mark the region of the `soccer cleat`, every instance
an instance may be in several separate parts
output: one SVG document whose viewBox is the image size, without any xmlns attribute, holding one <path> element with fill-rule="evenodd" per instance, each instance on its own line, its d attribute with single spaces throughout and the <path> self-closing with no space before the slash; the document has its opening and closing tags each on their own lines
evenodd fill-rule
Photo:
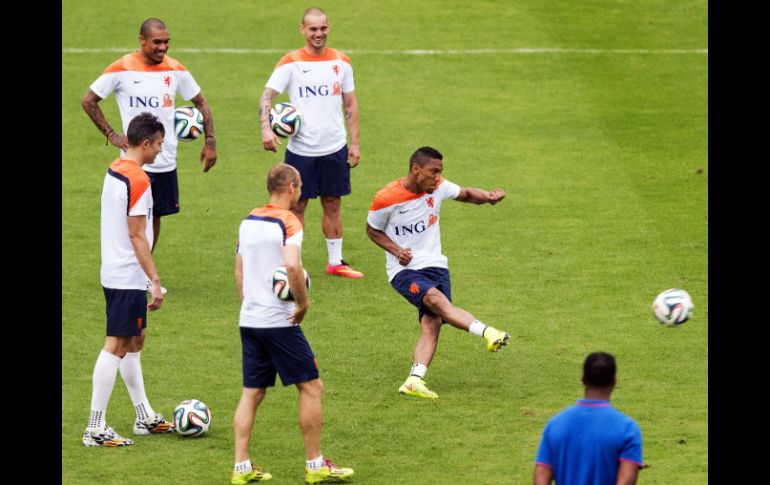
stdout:
<svg viewBox="0 0 770 485">
<path fill-rule="evenodd" d="M 354 470 L 350 468 L 345 468 L 337 466 L 328 459 L 324 461 L 324 465 L 317 470 L 306 468 L 305 479 L 306 484 L 307 483 L 336 482 L 348 479 L 354 475 Z"/>
<path fill-rule="evenodd" d="M 120 447 L 133 445 L 135 441 L 119 436 L 110 426 L 105 426 L 105 430 L 91 429 L 87 428 L 83 435 L 82 441 L 85 446 Z"/>
<path fill-rule="evenodd" d="M 335 275 L 353 279 L 360 279 L 364 277 L 364 275 L 362 272 L 355 270 L 348 264 L 343 260 L 341 260 L 341 264 L 335 265 L 327 264 L 326 271 L 327 274 Z"/>
<path fill-rule="evenodd" d="M 250 482 L 262 481 L 266 481 L 272 479 L 272 475 L 252 465 L 252 472 L 241 473 L 234 471 L 232 475 L 231 482 L 234 485 L 244 485 Z"/>
<path fill-rule="evenodd" d="M 146 283 L 146 286 L 147 292 L 151 292 L 151 281 L 148 279 Z M 167 289 L 166 288 L 161 286 L 161 291 L 162 295 L 166 295 L 167 291 Z"/>
<path fill-rule="evenodd" d="M 400 394 L 430 399 L 438 399 L 438 394 L 427 389 L 425 381 L 416 376 L 409 376 L 403 385 L 399 389 L 399 394 Z"/>
<path fill-rule="evenodd" d="M 133 428 L 133 433 L 137 435 L 145 435 L 156 434 L 171 433 L 175 431 L 175 425 L 165 420 L 162 415 L 155 413 L 154 416 L 143 421 L 137 420 Z"/>
<path fill-rule="evenodd" d="M 484 338 L 488 344 L 486 346 L 488 351 L 496 352 L 500 350 L 502 346 L 508 345 L 508 339 L 511 337 L 508 333 L 498 330 L 492 327 L 487 326 L 484 332 Z"/>
</svg>

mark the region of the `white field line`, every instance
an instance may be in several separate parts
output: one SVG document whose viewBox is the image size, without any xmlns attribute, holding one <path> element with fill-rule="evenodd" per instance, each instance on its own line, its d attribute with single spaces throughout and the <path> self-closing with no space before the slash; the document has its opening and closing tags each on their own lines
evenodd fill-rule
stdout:
<svg viewBox="0 0 770 485">
<path fill-rule="evenodd" d="M 566 54 L 653 55 L 708 55 L 708 49 L 589 49 L 567 48 L 517 48 L 501 49 L 491 48 L 489 49 L 460 49 L 426 50 L 395 50 L 339 49 L 345 53 L 351 55 L 465 55 L 510 54 Z M 292 49 L 257 49 L 235 48 L 173 48 L 170 53 L 211 54 L 269 55 L 284 54 Z M 62 54 L 122 53 L 132 52 L 136 48 L 62 48 Z"/>
</svg>

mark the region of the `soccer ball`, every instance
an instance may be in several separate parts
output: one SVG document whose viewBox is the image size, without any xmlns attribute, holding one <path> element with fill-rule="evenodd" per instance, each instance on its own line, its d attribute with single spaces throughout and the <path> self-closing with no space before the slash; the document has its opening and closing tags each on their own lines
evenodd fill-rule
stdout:
<svg viewBox="0 0 770 485">
<path fill-rule="evenodd" d="M 194 437 L 201 436 L 207 432 L 211 423 L 211 410 L 201 401 L 192 399 L 183 401 L 174 409 L 173 416 L 173 421 L 177 432 L 183 436 Z"/>
<path fill-rule="evenodd" d="M 198 138 L 204 130 L 203 119 L 202 113 L 196 108 L 192 106 L 181 106 L 174 111 L 174 128 L 177 139 L 181 141 L 191 141 Z"/>
<path fill-rule="evenodd" d="M 272 278 L 273 291 L 277 298 L 283 301 L 294 301 L 294 295 L 290 288 L 286 268 L 284 267 L 279 267 L 274 272 Z M 310 278 L 306 270 L 303 268 L 307 290 L 310 288 Z"/>
<path fill-rule="evenodd" d="M 685 290 L 673 288 L 661 292 L 655 299 L 652 305 L 652 309 L 655 316 L 661 323 L 671 326 L 679 325 L 687 321 L 691 316 L 694 306 L 690 296 Z"/>
<path fill-rule="evenodd" d="M 269 118 L 270 125 L 274 133 L 280 137 L 291 137 L 295 135 L 299 132 L 302 122 L 301 116 L 294 105 L 284 102 L 276 104 L 270 111 Z"/>
</svg>

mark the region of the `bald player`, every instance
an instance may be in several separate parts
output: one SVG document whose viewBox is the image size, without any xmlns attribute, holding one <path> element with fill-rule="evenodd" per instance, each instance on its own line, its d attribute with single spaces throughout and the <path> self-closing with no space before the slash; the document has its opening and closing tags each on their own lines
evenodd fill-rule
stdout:
<svg viewBox="0 0 770 485">
<path fill-rule="evenodd" d="M 281 58 L 267 83 L 259 103 L 263 149 L 275 152 L 280 141 L 269 125 L 269 113 L 275 99 L 280 93 L 287 91 L 292 104 L 297 107 L 303 118 L 301 130 L 288 141 L 284 162 L 299 170 L 303 183 L 302 194 L 294 212 L 304 226 L 304 213 L 309 200 L 320 197 L 323 212 L 322 229 L 326 239 L 328 258 L 325 273 L 346 278 L 359 279 L 364 277 L 363 273 L 354 269 L 342 259 L 343 225 L 341 210 L 341 197 L 351 193 L 350 170 L 358 165 L 360 160 L 358 113 L 352 65 L 350 60 L 343 52 L 325 46 L 330 28 L 325 12 L 313 6 L 305 11 L 299 29 L 305 39 L 305 47 L 288 53 Z M 350 135 L 350 146 L 347 145 L 346 124 Z"/>
<path fill-rule="evenodd" d="M 204 172 L 208 172 L 217 162 L 216 143 L 212 115 L 206 98 L 190 72 L 179 62 L 167 55 L 170 39 L 166 25 L 158 18 L 149 18 L 142 23 L 138 37 L 140 49 L 122 57 L 108 66 L 92 85 L 82 99 L 83 108 L 97 128 L 111 144 L 120 149 L 122 156 L 128 147 L 127 136 L 115 130 L 107 120 L 99 106 L 100 101 L 114 92 L 121 118 L 121 130 L 126 131 L 130 121 L 140 112 L 147 111 L 158 117 L 165 128 L 164 148 L 153 164 L 143 167 L 150 177 L 152 194 L 155 202 L 153 224 L 154 240 L 152 250 L 157 245 L 162 217 L 178 213 L 180 209 L 176 166 L 177 142 L 174 126 L 175 95 L 191 100 L 203 115 L 205 135 L 205 141 L 200 157 Z"/>
<path fill-rule="evenodd" d="M 295 385 L 299 393 L 299 420 L 303 435 L 306 456 L 305 481 L 311 483 L 345 480 L 355 474 L 352 469 L 337 466 L 321 454 L 322 404 L 323 385 L 314 355 L 300 325 L 304 320 L 309 307 L 301 256 L 303 229 L 298 219 L 291 211 L 298 203 L 303 185 L 298 171 L 285 163 L 271 167 L 266 180 L 270 203 L 254 209 L 240 224 L 235 269 L 236 284 L 241 305 L 239 322 L 242 347 L 243 389 L 234 417 L 235 461 L 231 482 L 235 485 L 272 479 L 272 475 L 251 464 L 249 453 L 249 445 L 257 409 L 265 398 L 268 387 L 273 387 L 278 373 L 284 386 Z M 282 301 L 272 292 L 271 277 L 276 268 L 284 265 L 295 301 Z M 263 436 L 259 441 L 261 445 L 266 441 Z"/>
</svg>

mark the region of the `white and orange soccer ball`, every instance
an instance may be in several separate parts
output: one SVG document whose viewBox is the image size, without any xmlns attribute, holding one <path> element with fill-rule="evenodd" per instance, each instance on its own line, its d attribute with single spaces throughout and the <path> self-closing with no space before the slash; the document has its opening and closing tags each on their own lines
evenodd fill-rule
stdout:
<svg viewBox="0 0 770 485">
<path fill-rule="evenodd" d="M 173 415 L 173 419 L 176 430 L 178 434 L 188 437 L 197 437 L 203 435 L 209 430 L 211 423 L 211 412 L 204 402 L 193 399 L 182 401 L 174 410 Z"/>
<path fill-rule="evenodd" d="M 204 130 L 203 117 L 201 112 L 193 106 L 181 106 L 174 111 L 174 126 L 177 139 L 181 141 L 191 141 L 198 138 Z"/>
<path fill-rule="evenodd" d="M 276 104 L 270 111 L 269 120 L 271 128 L 276 135 L 283 138 L 295 136 L 300 130 L 302 123 L 302 118 L 296 107 L 290 103 L 284 102 Z"/>
<path fill-rule="evenodd" d="M 685 322 L 691 317 L 694 306 L 690 295 L 683 289 L 672 288 L 664 291 L 657 295 L 652 305 L 652 309 L 655 316 L 662 324 L 673 326 L 679 325 Z"/>
</svg>

